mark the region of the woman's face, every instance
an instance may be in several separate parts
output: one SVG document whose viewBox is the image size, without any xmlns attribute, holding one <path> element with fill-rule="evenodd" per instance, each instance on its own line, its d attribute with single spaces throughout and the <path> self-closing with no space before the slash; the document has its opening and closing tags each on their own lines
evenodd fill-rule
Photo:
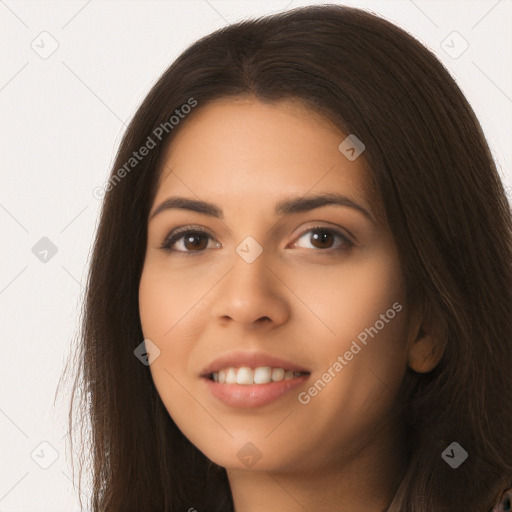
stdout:
<svg viewBox="0 0 512 512">
<path fill-rule="evenodd" d="M 353 159 L 352 152 L 338 149 L 347 136 L 297 102 L 261 103 L 252 98 L 221 99 L 201 107 L 180 129 L 167 155 L 148 224 L 148 242 L 139 293 L 140 315 L 143 333 L 161 351 L 149 367 L 164 406 L 185 436 L 212 461 L 227 468 L 271 470 L 323 467 L 359 453 L 368 443 L 376 447 L 389 441 L 389 431 L 380 429 L 389 415 L 407 365 L 407 313 L 404 284 L 390 228 L 377 218 L 378 200 L 368 194 L 368 176 L 362 157 Z M 307 199 L 326 194 L 346 197 L 337 205 Z M 161 204 L 170 198 L 183 198 L 181 206 L 159 209 Z M 185 207 L 185 200 L 214 205 L 195 211 Z M 188 228 L 171 241 L 167 249 L 161 247 L 178 228 Z"/>
</svg>

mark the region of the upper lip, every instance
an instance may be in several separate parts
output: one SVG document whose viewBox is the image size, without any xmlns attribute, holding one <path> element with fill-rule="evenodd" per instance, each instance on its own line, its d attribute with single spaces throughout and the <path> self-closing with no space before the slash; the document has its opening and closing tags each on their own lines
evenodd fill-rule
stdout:
<svg viewBox="0 0 512 512">
<path fill-rule="evenodd" d="M 282 368 L 286 370 L 305 372 L 310 373 L 306 368 L 299 364 L 285 359 L 260 352 L 250 352 L 234 351 L 222 355 L 214 360 L 201 371 L 200 377 L 207 377 L 213 372 L 217 372 L 220 370 L 231 367 L 249 367 L 254 368 L 266 366 L 273 367 Z"/>
</svg>

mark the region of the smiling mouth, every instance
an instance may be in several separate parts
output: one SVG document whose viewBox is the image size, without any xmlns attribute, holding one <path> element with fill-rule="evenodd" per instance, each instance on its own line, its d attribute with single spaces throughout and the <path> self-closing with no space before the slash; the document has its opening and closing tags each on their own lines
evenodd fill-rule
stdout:
<svg viewBox="0 0 512 512">
<path fill-rule="evenodd" d="M 242 367 L 229 367 L 222 369 L 217 372 L 211 372 L 205 377 L 210 380 L 220 384 L 233 384 L 248 385 L 267 384 L 273 382 L 279 382 L 285 380 L 289 380 L 306 375 L 311 374 L 307 372 L 287 370 L 280 367 L 263 366 L 254 368 L 244 366 Z"/>
</svg>

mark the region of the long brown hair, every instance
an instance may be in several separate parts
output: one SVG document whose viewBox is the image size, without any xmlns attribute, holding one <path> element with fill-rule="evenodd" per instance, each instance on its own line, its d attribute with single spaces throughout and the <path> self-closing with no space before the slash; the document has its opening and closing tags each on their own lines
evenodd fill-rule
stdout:
<svg viewBox="0 0 512 512">
<path fill-rule="evenodd" d="M 209 460 L 183 436 L 162 404 L 147 367 L 133 353 L 143 340 L 138 307 L 138 288 L 146 250 L 148 214 L 156 193 L 164 150 L 187 120 L 212 99 L 249 95 L 268 103 L 290 98 L 299 99 L 347 134 L 354 133 L 367 146 L 362 156 L 371 171 L 374 186 L 381 198 L 397 245 L 412 305 L 425 314 L 433 333 L 447 342 L 443 357 L 434 371 L 422 375 L 408 369 L 400 397 L 405 405 L 409 464 L 388 510 L 394 512 L 489 511 L 500 491 L 512 483 L 512 454 L 512 224 L 510 206 L 478 120 L 455 81 L 434 55 L 408 33 L 379 17 L 359 9 L 327 4 L 300 8 L 230 25 L 206 36 L 187 48 L 163 74 L 136 112 L 123 137 L 111 173 L 111 184 L 103 202 L 91 258 L 74 369 L 76 376 L 72 394 L 79 390 L 81 422 L 91 421 L 87 446 L 81 438 L 82 461 L 92 473 L 91 511 L 117 511 L 234 511 L 226 471 Z M 454 441 L 469 453 L 467 461 L 453 470 L 440 455 Z M 132 168 L 126 166 L 134 151 L 146 144 L 150 135 L 156 146 Z M 197 105 L 172 128 L 168 119 L 192 98 Z M 69 430 L 74 431 L 72 398 Z"/>
</svg>

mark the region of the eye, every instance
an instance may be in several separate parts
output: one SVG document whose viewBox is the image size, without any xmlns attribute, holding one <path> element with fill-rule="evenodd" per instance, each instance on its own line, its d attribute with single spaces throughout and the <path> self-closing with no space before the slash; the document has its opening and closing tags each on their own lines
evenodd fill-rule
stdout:
<svg viewBox="0 0 512 512">
<path fill-rule="evenodd" d="M 159 248 L 168 252 L 195 253 L 202 253 L 204 249 L 208 248 L 208 239 L 215 240 L 208 232 L 201 229 L 194 229 L 188 225 L 188 227 L 180 228 L 170 233 Z M 338 230 L 328 227 L 316 226 L 307 230 L 301 234 L 298 240 L 306 237 L 310 232 L 309 239 L 313 241 L 312 249 L 333 250 L 347 250 L 355 244 L 349 238 Z M 181 248 L 175 250 L 173 247 L 178 241 L 181 245 Z M 332 247 L 332 242 L 337 238 L 339 242 L 336 247 Z M 215 247 L 219 248 L 223 246 L 217 242 Z M 296 241 L 291 245 L 296 246 Z"/>
<path fill-rule="evenodd" d="M 181 228 L 171 233 L 160 247 L 160 248 L 169 252 L 186 252 L 184 253 L 202 252 L 201 249 L 205 248 L 205 244 L 201 240 L 207 238 L 213 239 L 213 237 L 206 231 L 199 229 L 191 229 L 191 227 L 184 227 L 186 228 Z M 186 249 L 173 249 L 172 247 L 177 241 L 183 242 L 182 246 Z M 220 243 L 216 245 L 220 248 Z"/>
<path fill-rule="evenodd" d="M 307 229 L 299 238 L 298 240 L 304 239 L 312 241 L 312 247 L 327 250 L 346 250 L 353 246 L 354 244 L 348 237 L 338 230 L 332 228 L 319 226 Z M 337 238 L 340 241 L 337 247 L 332 247 L 332 241 Z M 296 245 L 296 241 L 295 243 L 292 245 Z"/>
</svg>

